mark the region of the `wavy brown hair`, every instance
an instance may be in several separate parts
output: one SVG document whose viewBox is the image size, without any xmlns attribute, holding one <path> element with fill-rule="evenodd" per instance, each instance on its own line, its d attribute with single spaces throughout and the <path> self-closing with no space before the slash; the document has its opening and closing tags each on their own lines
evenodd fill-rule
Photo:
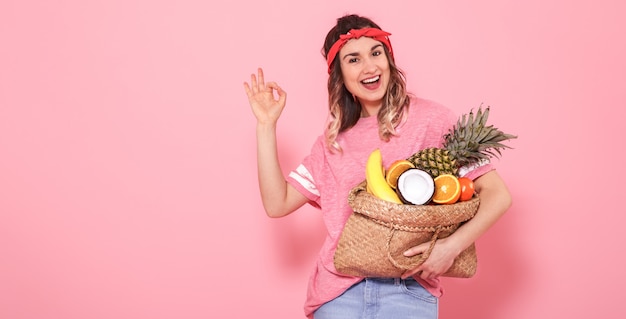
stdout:
<svg viewBox="0 0 626 319">
<path fill-rule="evenodd" d="M 336 140 L 339 134 L 354 126 L 360 118 L 362 109 L 360 104 L 347 89 L 344 83 L 340 64 L 336 57 L 330 66 L 330 72 L 327 85 L 328 89 L 329 117 L 325 132 L 326 142 L 331 151 L 336 150 L 341 152 L 341 147 Z M 383 104 L 377 116 L 378 120 L 379 134 L 381 140 L 388 141 L 396 133 L 396 129 L 405 118 L 410 102 L 410 94 L 406 91 L 405 73 L 397 67 L 393 57 L 389 52 L 389 48 L 383 45 L 390 67 L 390 81 L 383 99 Z M 347 15 L 337 19 L 337 23 L 327 34 L 322 51 L 323 55 L 326 59 L 329 50 L 342 34 L 346 34 L 350 29 L 374 28 L 381 29 L 378 25 L 368 18 L 355 15 Z"/>
</svg>

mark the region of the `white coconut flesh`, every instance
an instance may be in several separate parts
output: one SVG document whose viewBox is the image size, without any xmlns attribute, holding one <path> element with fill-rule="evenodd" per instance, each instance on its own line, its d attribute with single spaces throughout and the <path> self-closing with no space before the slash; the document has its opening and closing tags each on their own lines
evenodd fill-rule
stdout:
<svg viewBox="0 0 626 319">
<path fill-rule="evenodd" d="M 426 172 L 417 168 L 413 168 L 405 171 L 399 176 L 398 181 L 397 191 L 400 196 L 405 202 L 416 205 L 421 205 L 427 203 L 433 196 L 435 189 L 433 178 Z"/>
</svg>

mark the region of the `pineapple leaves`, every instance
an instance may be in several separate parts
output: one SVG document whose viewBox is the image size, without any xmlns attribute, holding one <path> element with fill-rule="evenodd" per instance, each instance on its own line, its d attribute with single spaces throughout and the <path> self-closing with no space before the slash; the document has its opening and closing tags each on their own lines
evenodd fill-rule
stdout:
<svg viewBox="0 0 626 319">
<path fill-rule="evenodd" d="M 444 140 L 442 148 L 429 148 L 421 150 L 408 158 L 418 168 L 424 169 L 433 176 L 437 176 L 445 173 L 456 174 L 459 168 L 468 165 L 476 163 L 482 160 L 487 160 L 492 157 L 500 158 L 502 150 L 510 147 L 501 142 L 517 138 L 517 136 L 505 133 L 491 125 L 487 125 L 487 121 L 490 113 L 490 107 L 483 108 L 482 103 L 477 111 L 470 110 L 470 112 L 459 117 L 456 123 L 443 137 Z"/>
</svg>

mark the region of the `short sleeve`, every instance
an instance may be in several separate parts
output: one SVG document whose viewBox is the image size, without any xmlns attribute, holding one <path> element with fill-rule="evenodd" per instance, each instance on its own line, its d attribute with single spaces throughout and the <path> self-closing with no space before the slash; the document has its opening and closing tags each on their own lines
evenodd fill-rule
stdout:
<svg viewBox="0 0 626 319">
<path fill-rule="evenodd" d="M 306 156 L 300 164 L 287 175 L 286 181 L 295 188 L 312 202 L 311 204 L 317 207 L 320 207 L 320 192 L 318 188 L 319 177 L 324 164 L 325 152 L 325 144 L 321 135 L 314 144 L 309 155 Z"/>
<path fill-rule="evenodd" d="M 459 169 L 459 177 L 466 177 L 474 180 L 488 172 L 495 169 L 492 163 L 487 159 L 485 159 L 476 163 L 464 166 Z"/>
</svg>

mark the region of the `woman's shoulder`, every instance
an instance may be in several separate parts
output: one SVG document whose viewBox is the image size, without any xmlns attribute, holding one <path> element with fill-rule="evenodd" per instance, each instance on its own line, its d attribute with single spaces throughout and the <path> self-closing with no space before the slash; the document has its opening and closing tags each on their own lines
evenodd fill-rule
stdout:
<svg viewBox="0 0 626 319">
<path fill-rule="evenodd" d="M 411 107 L 418 107 L 425 108 L 436 109 L 444 111 L 451 111 L 448 107 L 437 101 L 427 98 L 415 96 L 411 96 Z"/>
<path fill-rule="evenodd" d="M 409 117 L 427 118 L 431 119 L 435 118 L 447 120 L 456 118 L 455 113 L 448 107 L 436 101 L 429 99 L 421 97 L 412 97 L 409 109 Z"/>
</svg>

